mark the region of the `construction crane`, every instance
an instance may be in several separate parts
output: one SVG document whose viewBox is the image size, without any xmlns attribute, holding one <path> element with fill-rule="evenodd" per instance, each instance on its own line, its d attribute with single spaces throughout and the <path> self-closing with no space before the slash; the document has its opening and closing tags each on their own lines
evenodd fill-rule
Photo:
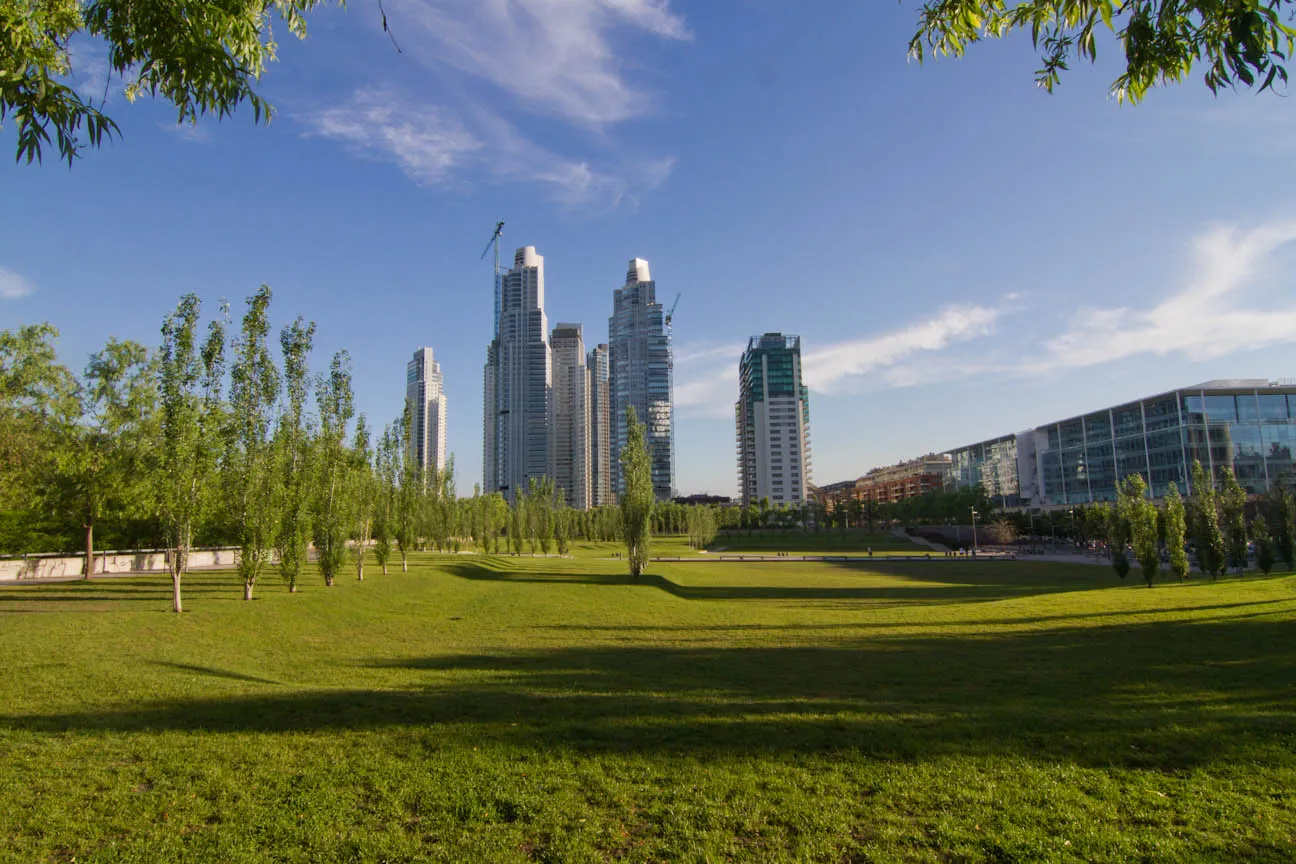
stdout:
<svg viewBox="0 0 1296 864">
<path fill-rule="evenodd" d="M 478 260 L 484 260 L 488 251 L 494 248 L 494 333 L 497 338 L 501 308 L 501 270 L 499 248 L 499 241 L 502 236 L 502 230 L 504 226 L 504 221 L 499 221 L 495 227 L 491 237 Z"/>
<path fill-rule="evenodd" d="M 666 313 L 664 321 L 666 327 L 670 328 L 672 324 L 674 314 L 683 292 L 677 292 L 677 295 L 669 311 Z"/>
</svg>

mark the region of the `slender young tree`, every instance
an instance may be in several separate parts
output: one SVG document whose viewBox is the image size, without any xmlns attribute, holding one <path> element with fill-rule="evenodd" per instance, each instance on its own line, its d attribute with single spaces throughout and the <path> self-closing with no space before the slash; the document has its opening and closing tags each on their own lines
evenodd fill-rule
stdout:
<svg viewBox="0 0 1296 864">
<path fill-rule="evenodd" d="M 632 578 L 638 579 L 647 566 L 651 543 L 651 521 L 655 500 L 652 488 L 651 469 L 645 439 L 644 427 L 639 421 L 633 407 L 627 407 L 627 439 L 620 455 L 624 489 L 620 499 L 622 529 Z"/>
<path fill-rule="evenodd" d="M 1130 527 L 1119 507 L 1111 510 L 1107 521 L 1108 531 L 1108 542 L 1112 557 L 1112 567 L 1122 581 L 1127 577 L 1131 565 L 1126 551 L 1126 547 L 1130 540 Z"/>
<path fill-rule="evenodd" d="M 1151 588 L 1159 569 L 1159 537 L 1156 508 L 1147 497 L 1147 486 L 1141 475 L 1131 473 L 1121 485 L 1119 492 L 1118 507 L 1121 519 L 1128 525 L 1133 548 L 1146 584 Z"/>
<path fill-rule="evenodd" d="M 1222 526 L 1230 565 L 1241 575 L 1247 565 L 1248 540 L 1245 512 L 1246 502 L 1246 492 L 1237 480 L 1231 467 L 1226 467 L 1223 472 L 1224 476 L 1219 498 L 1222 518 Z"/>
<path fill-rule="evenodd" d="M 355 561 L 357 580 L 363 581 L 365 560 L 373 531 L 374 514 L 379 496 L 379 486 L 374 471 L 370 436 L 364 416 L 360 415 L 357 421 L 354 439 L 350 455 L 349 498 L 354 522 L 352 551 Z"/>
<path fill-rule="evenodd" d="M 378 490 L 374 518 L 375 559 L 387 576 L 393 541 L 393 526 L 398 486 L 397 482 L 400 458 L 399 432 L 389 424 L 383 432 L 377 454 L 377 474 Z"/>
<path fill-rule="evenodd" d="M 1222 574 L 1225 564 L 1225 547 L 1219 524 L 1219 515 L 1213 483 L 1199 462 L 1194 460 L 1191 470 L 1192 498 L 1192 510 L 1191 523 L 1193 542 L 1196 551 L 1199 569 L 1215 578 Z"/>
<path fill-rule="evenodd" d="M 403 573 L 408 571 L 408 558 L 417 539 L 420 507 L 422 498 L 422 479 L 418 464 L 411 456 L 410 447 L 413 419 L 411 407 L 407 400 L 401 423 L 397 448 L 399 485 L 395 499 L 393 519 L 393 535 L 398 545 Z"/>
<path fill-rule="evenodd" d="M 288 583 L 290 593 L 295 593 L 308 556 L 310 516 L 309 431 L 307 427 L 305 413 L 310 384 L 309 361 L 316 325 L 298 317 L 292 324 L 283 328 L 280 333 L 285 403 L 278 425 L 276 440 L 278 454 L 280 517 L 276 540 L 281 575 Z"/>
<path fill-rule="evenodd" d="M 239 337 L 233 344 L 233 361 L 231 365 L 230 420 L 225 473 L 235 513 L 239 550 L 238 572 L 243 583 L 245 600 L 252 600 L 255 583 L 269 557 L 282 518 L 275 506 L 281 499 L 277 493 L 272 435 L 273 414 L 278 398 L 280 377 L 267 341 L 270 328 L 268 313 L 272 295 L 268 286 L 263 285 L 248 301 Z"/>
<path fill-rule="evenodd" d="M 352 524 L 352 507 L 349 498 L 349 478 L 352 468 L 352 455 L 346 444 L 346 431 L 353 413 L 353 403 L 349 356 L 344 350 L 333 356 L 328 375 L 321 377 L 316 386 L 320 426 L 318 463 L 313 520 L 313 535 L 319 558 L 319 567 L 327 586 L 331 588 L 346 558 L 346 543 Z"/>
<path fill-rule="evenodd" d="M 183 295 L 175 311 L 164 320 L 159 361 L 159 422 L 160 436 L 157 471 L 153 480 L 155 498 L 168 548 L 168 562 L 173 588 L 173 609 L 177 614 L 183 610 L 181 587 L 196 526 L 203 515 L 206 485 L 214 479 L 216 435 L 221 421 L 220 401 L 224 369 L 224 329 L 222 320 L 210 321 L 207 338 L 199 347 L 196 333 L 202 304 L 194 294 Z"/>
<path fill-rule="evenodd" d="M 1253 521 L 1251 533 L 1255 549 L 1257 566 L 1266 577 L 1271 573 L 1275 562 L 1275 548 L 1267 523 L 1263 515 L 1259 515 Z"/>
<path fill-rule="evenodd" d="M 1274 527 L 1273 536 L 1277 558 L 1290 570 L 1296 568 L 1296 498 L 1282 486 L 1276 486 L 1272 494 L 1273 501 L 1272 512 Z"/>
<path fill-rule="evenodd" d="M 508 527 L 509 547 L 512 555 L 517 556 L 521 555 L 525 530 L 525 520 L 524 516 L 525 502 L 525 495 L 523 491 L 519 490 L 514 503 L 509 509 L 508 518 Z"/>
<path fill-rule="evenodd" d="M 1170 482 L 1163 506 L 1163 523 L 1165 527 L 1165 541 L 1169 559 L 1169 573 L 1181 582 L 1188 577 L 1189 566 L 1185 543 L 1187 529 L 1184 503 L 1176 484 Z"/>
</svg>

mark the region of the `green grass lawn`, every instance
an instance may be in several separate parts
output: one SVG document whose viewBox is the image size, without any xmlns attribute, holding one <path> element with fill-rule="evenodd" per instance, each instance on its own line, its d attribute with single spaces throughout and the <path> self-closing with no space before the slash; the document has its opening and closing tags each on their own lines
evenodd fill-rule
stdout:
<svg viewBox="0 0 1296 864">
<path fill-rule="evenodd" d="M 789 552 L 793 554 L 867 555 L 870 548 L 876 556 L 892 554 L 913 555 L 931 552 L 930 548 L 891 534 L 870 533 L 854 529 L 844 532 L 833 529 L 825 529 L 819 532 L 796 530 L 785 531 L 732 531 L 718 536 L 711 546 L 713 550 L 734 553 L 760 553 Z"/>
<path fill-rule="evenodd" d="M 1020 562 L 660 564 L 636 584 L 612 560 L 425 556 L 409 570 L 326 588 L 311 578 L 297 596 L 268 579 L 248 604 L 233 573 L 198 573 L 188 579 L 186 615 L 172 616 L 165 576 L 0 588 L 0 862 L 470 862 L 1293 861 L 1296 842 L 1296 575 L 1157 586 L 1120 585 L 1106 568 Z"/>
</svg>

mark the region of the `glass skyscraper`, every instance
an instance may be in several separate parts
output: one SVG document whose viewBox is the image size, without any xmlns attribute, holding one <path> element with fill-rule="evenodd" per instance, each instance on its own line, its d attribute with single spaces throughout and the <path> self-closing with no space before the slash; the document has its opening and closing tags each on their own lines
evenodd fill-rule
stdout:
<svg viewBox="0 0 1296 864">
<path fill-rule="evenodd" d="M 620 468 L 620 453 L 627 439 L 626 408 L 632 406 L 645 427 L 654 493 L 658 500 L 670 500 L 674 483 L 673 436 L 672 355 L 669 334 L 662 305 L 655 300 L 655 282 L 651 279 L 648 261 L 635 257 L 630 261 L 625 285 L 614 292 L 614 312 L 609 320 L 610 446 L 610 465 L 615 493 L 624 491 Z"/>
<path fill-rule="evenodd" d="M 424 347 L 417 350 L 407 365 L 406 398 L 411 414 L 411 427 L 407 444 L 407 458 L 416 463 L 425 478 L 446 469 L 446 401 L 441 370 L 433 355 L 433 349 Z"/>
<path fill-rule="evenodd" d="M 587 365 L 589 383 L 588 394 L 590 417 L 590 474 L 591 502 L 593 506 L 605 506 L 615 503 L 612 493 L 610 428 L 610 394 L 609 347 L 603 342 L 588 352 Z"/>
<path fill-rule="evenodd" d="M 524 492 L 531 478 L 543 478 L 549 471 L 549 402 L 551 386 L 551 361 L 547 321 L 544 309 L 544 260 L 531 245 L 516 250 L 513 268 L 500 279 L 500 310 L 495 339 L 490 344 L 484 372 L 483 435 L 484 441 L 483 492 L 501 492 L 512 502 L 520 490 Z"/>
<path fill-rule="evenodd" d="M 551 417 L 549 430 L 551 453 L 550 476 L 570 507 L 583 510 L 590 506 L 590 428 L 589 381 L 581 324 L 559 323 L 552 331 L 550 342 L 552 365 Z"/>
</svg>

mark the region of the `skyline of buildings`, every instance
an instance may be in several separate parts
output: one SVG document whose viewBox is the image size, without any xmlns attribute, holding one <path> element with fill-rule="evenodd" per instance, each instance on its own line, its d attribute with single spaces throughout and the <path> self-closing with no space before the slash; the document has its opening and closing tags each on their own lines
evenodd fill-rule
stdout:
<svg viewBox="0 0 1296 864">
<path fill-rule="evenodd" d="M 433 349 L 425 346 L 416 350 L 406 368 L 406 400 L 411 412 L 407 457 L 416 463 L 423 476 L 444 471 L 446 466 L 446 441 L 447 403 L 440 365 L 435 361 Z"/>
<path fill-rule="evenodd" d="M 809 413 L 808 390 L 802 381 L 800 337 L 770 332 L 751 339 L 739 363 L 739 397 L 735 405 L 736 434 L 738 455 L 739 500 L 747 506 L 766 499 L 773 505 L 798 505 L 807 500 L 810 477 Z"/>
</svg>

